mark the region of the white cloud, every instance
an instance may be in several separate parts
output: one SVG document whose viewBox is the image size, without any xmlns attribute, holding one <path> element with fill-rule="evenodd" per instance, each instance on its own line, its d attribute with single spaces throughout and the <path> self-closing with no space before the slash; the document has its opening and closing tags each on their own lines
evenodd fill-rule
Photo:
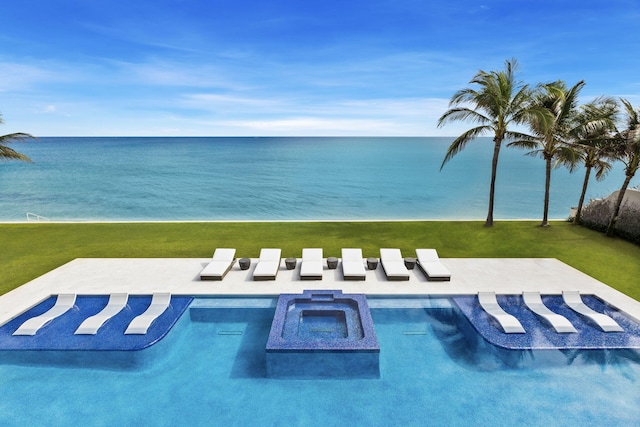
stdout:
<svg viewBox="0 0 640 427">
<path fill-rule="evenodd" d="M 217 67 L 191 64 L 187 65 L 153 60 L 140 63 L 134 63 L 119 61 L 108 61 L 118 69 L 118 79 L 144 85 L 149 85 L 183 87 L 222 87 L 229 90 L 231 89 L 235 90 L 246 89 L 245 85 L 239 85 L 233 81 L 224 77 L 224 73 L 220 71 Z"/>
<path fill-rule="evenodd" d="M 65 74 L 49 66 L 24 64 L 12 62 L 0 62 L 0 92 L 16 91 L 30 89 L 37 84 L 67 80 Z"/>
<path fill-rule="evenodd" d="M 448 100 L 436 98 L 378 99 L 358 100 L 342 100 L 334 102 L 330 100 L 318 100 L 314 101 L 291 98 L 281 98 L 273 99 L 241 97 L 226 95 L 198 94 L 183 97 L 182 106 L 186 108 L 196 108 L 211 116 L 208 120 L 201 115 L 196 119 L 191 112 L 173 116 L 174 121 L 181 123 L 180 128 L 196 130 L 198 134 L 251 135 L 263 136 L 284 135 L 332 136 L 345 135 L 417 136 L 426 135 L 445 135 L 455 133 L 455 129 L 437 130 L 437 120 L 447 108 Z"/>
<path fill-rule="evenodd" d="M 192 94 L 184 95 L 181 102 L 184 106 L 206 110 L 217 110 L 221 108 L 254 107 L 276 107 L 281 105 L 280 101 L 273 99 L 254 97 L 255 98 L 235 95 L 228 95 L 204 93 Z"/>
</svg>

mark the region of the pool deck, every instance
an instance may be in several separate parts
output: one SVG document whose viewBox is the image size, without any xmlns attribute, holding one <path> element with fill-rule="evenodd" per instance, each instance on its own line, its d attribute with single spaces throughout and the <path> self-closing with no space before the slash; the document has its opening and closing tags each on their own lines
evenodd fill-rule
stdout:
<svg viewBox="0 0 640 427">
<path fill-rule="evenodd" d="M 474 295 L 481 291 L 493 291 L 499 294 L 519 294 L 525 291 L 539 291 L 543 294 L 559 295 L 564 290 L 578 290 L 584 294 L 594 294 L 640 323 L 640 303 L 603 283 L 555 259 L 545 258 L 445 258 L 440 260 L 453 274 L 450 282 L 429 281 L 418 267 L 409 271 L 410 280 L 406 281 L 387 281 L 380 264 L 376 270 L 366 270 L 366 281 L 348 281 L 343 279 L 341 263 L 334 271 L 329 269 L 324 263 L 323 280 L 300 280 L 300 258 L 294 270 L 287 270 L 283 259 L 275 281 L 253 281 L 252 274 L 258 259 L 252 259 L 249 270 L 241 270 L 237 261 L 222 281 L 201 281 L 198 274 L 210 262 L 208 258 L 78 258 L 27 283 L 0 297 L 0 325 L 4 324 L 50 296 L 63 293 L 75 293 L 79 295 L 105 295 L 118 292 L 126 292 L 133 296 L 158 292 L 169 292 L 175 295 L 234 297 L 264 296 L 275 297 L 282 293 L 302 293 L 305 289 L 341 290 L 345 293 L 362 293 L 374 297 L 394 296 L 415 297 L 419 296 Z"/>
</svg>

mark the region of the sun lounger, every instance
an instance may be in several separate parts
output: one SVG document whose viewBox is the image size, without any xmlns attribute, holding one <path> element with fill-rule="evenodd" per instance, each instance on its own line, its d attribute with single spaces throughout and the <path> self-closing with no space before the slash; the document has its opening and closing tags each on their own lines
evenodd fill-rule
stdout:
<svg viewBox="0 0 640 427">
<path fill-rule="evenodd" d="M 222 280 L 229 271 L 235 261 L 235 255 L 236 249 L 226 248 L 217 248 L 214 253 L 211 262 L 200 272 L 200 280 Z"/>
<path fill-rule="evenodd" d="M 506 313 L 498 303 L 495 292 L 479 292 L 478 295 L 479 303 L 489 316 L 499 323 L 502 329 L 506 333 L 525 333 L 525 331 L 521 324 L 513 315 Z"/>
<path fill-rule="evenodd" d="M 583 303 L 579 291 L 563 291 L 563 297 L 564 301 L 571 309 L 595 323 L 600 329 L 606 332 L 624 332 L 623 328 L 613 319 L 606 315 L 593 310 Z"/>
<path fill-rule="evenodd" d="M 428 280 L 435 281 L 450 281 L 451 277 L 451 273 L 441 262 L 435 249 L 416 249 L 416 253 L 419 266 L 426 276 Z"/>
<path fill-rule="evenodd" d="M 281 249 L 267 248 L 263 248 L 260 253 L 260 257 L 253 273 L 253 278 L 255 281 L 264 280 L 275 280 L 277 274 L 281 263 Z"/>
<path fill-rule="evenodd" d="M 366 280 L 366 272 L 363 259 L 362 250 L 359 248 L 342 248 L 342 260 L 343 276 L 345 280 Z"/>
<path fill-rule="evenodd" d="M 540 292 L 523 292 L 523 297 L 525 304 L 533 313 L 542 318 L 547 322 L 559 333 L 576 333 L 577 331 L 573 325 L 564 317 L 551 311 L 543 302 L 541 298 Z"/>
<path fill-rule="evenodd" d="M 382 267 L 388 280 L 401 281 L 409 280 L 409 273 L 405 265 L 400 249 L 394 248 L 380 248 L 380 258 Z"/>
<path fill-rule="evenodd" d="M 80 335 L 95 335 L 102 325 L 108 320 L 120 312 L 124 307 L 125 309 L 128 299 L 128 293 L 115 293 L 110 295 L 107 305 L 98 313 L 84 320 L 80 326 L 76 329 L 75 334 Z"/>
<path fill-rule="evenodd" d="M 302 280 L 321 280 L 323 275 L 323 248 L 303 248 L 302 253 L 302 258 L 300 276 Z"/>
<path fill-rule="evenodd" d="M 76 294 L 59 294 L 53 307 L 46 312 L 38 316 L 29 319 L 22 324 L 12 335 L 35 335 L 39 329 L 49 322 L 65 313 L 74 306 L 76 298 Z"/>
<path fill-rule="evenodd" d="M 124 334 L 146 334 L 151 324 L 170 306 L 171 294 L 169 293 L 154 293 L 150 304 L 146 311 L 133 319 L 126 330 Z"/>
</svg>

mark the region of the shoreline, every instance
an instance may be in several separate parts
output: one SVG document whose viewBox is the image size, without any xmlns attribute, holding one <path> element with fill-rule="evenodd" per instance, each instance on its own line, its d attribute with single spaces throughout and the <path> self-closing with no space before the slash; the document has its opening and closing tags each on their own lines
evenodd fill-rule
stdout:
<svg viewBox="0 0 640 427">
<path fill-rule="evenodd" d="M 305 219 L 295 220 L 291 219 L 241 220 L 70 220 L 66 221 L 62 220 L 58 221 L 49 220 L 43 221 L 0 221 L 0 225 L 23 224 L 143 224 L 147 223 L 156 224 L 169 223 L 173 224 L 178 223 L 339 223 L 346 222 L 350 223 L 401 222 L 484 222 L 485 219 L 400 219 Z M 518 218 L 514 219 L 494 219 L 494 222 L 528 222 L 541 221 L 541 218 Z M 556 222 L 568 222 L 566 218 L 550 218 L 549 221 Z"/>
</svg>

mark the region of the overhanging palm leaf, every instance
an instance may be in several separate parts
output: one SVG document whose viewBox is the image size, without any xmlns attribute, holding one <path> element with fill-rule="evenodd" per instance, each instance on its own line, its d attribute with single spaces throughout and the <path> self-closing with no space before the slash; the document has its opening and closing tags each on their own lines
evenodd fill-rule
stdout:
<svg viewBox="0 0 640 427">
<path fill-rule="evenodd" d="M 22 141 L 26 139 L 35 138 L 31 135 L 26 133 L 14 133 L 0 136 L 0 160 L 18 160 L 30 162 L 31 160 L 27 156 L 16 151 L 6 146 L 7 144 L 18 141 Z M 4 123 L 0 115 L 0 124 Z"/>
<path fill-rule="evenodd" d="M 465 132 L 453 141 L 449 147 L 446 154 L 441 166 L 440 171 L 448 161 L 465 148 L 468 143 L 477 137 L 487 133 L 493 128 L 490 126 L 478 126 L 480 127 L 473 128 Z"/>
<path fill-rule="evenodd" d="M 0 160 L 18 160 L 30 162 L 31 161 L 26 155 L 19 153 L 12 149 L 4 145 L 0 145 Z"/>
</svg>

